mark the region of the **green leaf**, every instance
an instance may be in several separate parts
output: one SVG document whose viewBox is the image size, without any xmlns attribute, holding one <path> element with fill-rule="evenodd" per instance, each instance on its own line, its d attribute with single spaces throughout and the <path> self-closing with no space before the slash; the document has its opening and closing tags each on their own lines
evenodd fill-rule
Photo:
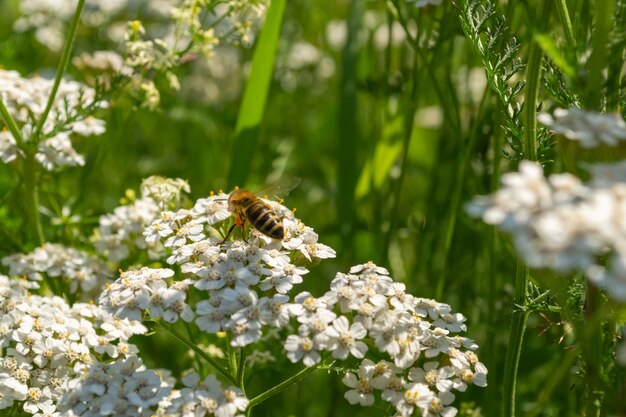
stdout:
<svg viewBox="0 0 626 417">
<path fill-rule="evenodd" d="M 232 152 L 230 169 L 228 176 L 228 183 L 231 188 L 235 186 L 244 184 L 250 171 L 252 159 L 255 152 L 260 126 L 263 118 L 274 67 L 275 59 L 286 0 L 272 0 L 266 18 L 264 25 L 257 42 L 252 62 L 251 70 L 247 82 L 236 125 L 236 137 Z"/>
</svg>

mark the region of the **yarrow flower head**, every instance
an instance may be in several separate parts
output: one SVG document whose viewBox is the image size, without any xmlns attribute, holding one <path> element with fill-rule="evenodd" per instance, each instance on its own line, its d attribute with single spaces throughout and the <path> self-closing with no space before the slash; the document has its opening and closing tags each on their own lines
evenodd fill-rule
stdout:
<svg viewBox="0 0 626 417">
<path fill-rule="evenodd" d="M 25 141 L 38 140 L 35 158 L 46 170 L 54 170 L 66 166 L 85 165 L 84 157 L 76 152 L 72 145 L 71 139 L 74 134 L 82 136 L 100 135 L 105 132 L 105 122 L 92 116 L 95 110 L 109 106 L 107 102 L 98 98 L 95 90 L 77 82 L 62 80 L 50 112 L 41 130 L 41 137 L 33 138 L 34 131 L 33 122 L 39 120 L 43 114 L 54 81 L 39 77 L 23 78 L 17 72 L 0 69 L 0 83 L 3 87 L 0 93 L 8 111 L 18 124 Z M 7 164 L 23 157 L 23 152 L 17 145 L 16 140 L 7 130 L 0 133 L 0 158 Z"/>
<path fill-rule="evenodd" d="M 161 212 L 160 217 L 145 228 L 144 234 L 147 244 L 161 244 L 167 253 L 166 262 L 182 272 L 183 277 L 176 276 L 172 268 L 144 268 L 125 272 L 101 294 L 100 303 L 110 314 L 131 319 L 144 317 L 159 318 L 172 323 L 181 318 L 188 322 L 193 320 L 200 329 L 208 333 L 230 332 L 232 346 L 246 346 L 261 339 L 264 327 L 282 328 L 289 324 L 290 308 L 299 308 L 289 304 L 291 288 L 303 281 L 303 276 L 310 271 L 297 262 L 334 257 L 335 253 L 331 248 L 316 241 L 318 237 L 313 230 L 294 217 L 293 212 L 277 202 L 263 200 L 281 220 L 284 231 L 284 240 L 274 240 L 254 229 L 250 230 L 247 240 L 224 241 L 211 235 L 224 220 L 232 216 L 227 204 L 228 195 L 222 193 L 197 200 L 192 208 Z M 207 293 L 194 306 L 186 303 L 187 291 L 192 289 Z"/>
<path fill-rule="evenodd" d="M 118 416 L 130 416 L 148 417 L 156 414 L 159 404 L 163 400 L 171 393 L 172 387 L 166 382 L 153 370 L 146 368 L 140 358 L 136 356 L 130 356 L 126 358 L 120 358 L 113 362 L 93 364 L 85 370 L 80 379 L 74 381 L 70 390 L 66 392 L 60 403 L 60 417 L 69 417 L 107 415 L 114 413 Z"/>
<path fill-rule="evenodd" d="M 84 375 L 84 371 L 102 360 L 124 358 L 137 352 L 137 348 L 127 342 L 132 335 L 145 333 L 147 329 L 138 322 L 115 318 L 93 304 L 75 303 L 72 307 L 59 297 L 45 297 L 28 294 L 28 290 L 38 287 L 36 282 L 25 279 L 12 279 L 0 275 L 0 346 L 3 350 L 3 356 L 0 361 L 0 410 L 18 403 L 26 413 L 36 415 L 56 415 L 62 397 L 74 389 L 77 381 Z"/>
<path fill-rule="evenodd" d="M 83 296 L 93 295 L 94 291 L 99 291 L 100 287 L 109 276 L 106 265 L 100 259 L 90 256 L 84 252 L 58 244 L 46 243 L 29 254 L 15 254 L 2 258 L 2 264 L 9 267 L 9 274 L 15 276 L 25 276 L 34 281 L 39 281 L 45 276 L 55 279 L 62 279 L 68 282 L 70 292 L 75 293 L 81 292 Z"/>
<path fill-rule="evenodd" d="M 249 401 L 240 389 L 232 386 L 224 389 L 219 382 L 212 374 L 202 381 L 196 372 L 192 372 L 183 377 L 182 381 L 185 387 L 180 390 L 175 390 L 170 399 L 169 404 L 165 410 L 166 413 L 176 415 L 212 415 L 224 417 L 234 417 L 245 410 L 248 407 Z"/>
<path fill-rule="evenodd" d="M 20 16 L 14 25 L 14 29 L 19 32 L 34 30 L 35 39 L 53 51 L 60 51 L 63 45 L 67 24 L 74 14 L 76 3 L 72 0 L 55 0 L 54 7 L 50 7 L 50 2 L 43 0 L 22 0 L 18 3 Z M 166 16 L 172 6 L 177 3 L 177 0 L 166 0 L 152 1 L 145 3 L 128 0 L 86 0 L 86 4 L 81 15 L 81 25 L 88 28 L 107 28 L 107 30 L 99 31 L 112 41 L 119 41 L 120 26 L 125 23 L 119 19 L 128 14 L 133 15 L 140 13 L 144 19 L 157 20 Z"/>
<path fill-rule="evenodd" d="M 399 415 L 409 415 L 415 412 L 430 416 L 454 416 L 458 410 L 451 405 L 454 399 L 453 390 L 464 391 L 468 385 L 486 386 L 487 369 L 473 352 L 478 347 L 472 340 L 457 334 L 466 330 L 465 319 L 460 313 L 453 313 L 449 305 L 407 294 L 404 285 L 393 281 L 386 269 L 369 263 L 352 267 L 348 274 L 338 273 L 331 283 L 331 290 L 318 298 L 306 292 L 296 296 L 294 305 L 288 310 L 299 324 L 297 335 L 289 335 L 284 345 L 289 359 L 293 362 L 302 361 L 307 367 L 319 364 L 326 351 L 335 359 L 344 360 L 350 357 L 362 360 L 356 372 L 347 372 L 342 381 L 349 389 L 344 396 L 351 404 L 372 405 L 378 391 L 383 400 L 391 403 L 397 410 Z M 387 356 L 375 362 L 367 357 L 369 350 L 368 346 L 377 350 L 375 357 Z"/>
<path fill-rule="evenodd" d="M 610 114 L 590 112 L 576 108 L 564 109 L 559 108 L 554 111 L 552 115 L 548 113 L 540 113 L 537 118 L 542 123 L 557 133 L 562 135 L 571 140 L 578 141 L 583 148 L 592 148 L 600 146 L 616 146 L 618 143 L 626 140 L 626 123 L 622 117 L 617 113 Z"/>
<path fill-rule="evenodd" d="M 97 250 L 112 261 L 123 261 L 133 253 L 146 250 L 150 259 L 157 259 L 163 255 L 162 245 L 158 241 L 147 242 L 143 235 L 144 228 L 157 219 L 161 211 L 165 208 L 178 208 L 183 200 L 183 192 L 189 192 L 189 185 L 183 180 L 152 176 L 143 181 L 140 188 L 141 196 L 136 199 L 132 191 L 126 192 L 130 203 L 115 208 L 113 213 L 101 216 L 99 220 L 99 227 L 95 230 L 92 239 Z"/>
<path fill-rule="evenodd" d="M 467 207 L 468 213 L 511 234 L 517 250 L 529 266 L 536 268 L 549 268 L 561 272 L 582 272 L 594 283 L 606 289 L 613 298 L 626 301 L 626 228 L 623 220 L 626 209 L 626 188 L 624 163 L 593 165 L 587 166 L 593 177 L 587 184 L 571 174 L 555 174 L 545 178 L 541 167 L 534 162 L 522 161 L 517 172 L 508 173 L 502 176 L 502 187 L 491 196 L 476 197 Z"/>
</svg>

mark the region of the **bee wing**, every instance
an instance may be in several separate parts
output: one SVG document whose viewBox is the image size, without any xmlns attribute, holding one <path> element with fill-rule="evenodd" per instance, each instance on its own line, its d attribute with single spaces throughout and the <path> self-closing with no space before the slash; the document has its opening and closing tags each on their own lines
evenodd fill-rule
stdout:
<svg viewBox="0 0 626 417">
<path fill-rule="evenodd" d="M 297 177 L 288 178 L 282 179 L 275 183 L 271 184 L 260 192 L 256 193 L 257 195 L 262 197 L 269 196 L 274 196 L 279 198 L 288 196 L 289 192 L 296 188 L 301 182 L 301 178 Z"/>
</svg>

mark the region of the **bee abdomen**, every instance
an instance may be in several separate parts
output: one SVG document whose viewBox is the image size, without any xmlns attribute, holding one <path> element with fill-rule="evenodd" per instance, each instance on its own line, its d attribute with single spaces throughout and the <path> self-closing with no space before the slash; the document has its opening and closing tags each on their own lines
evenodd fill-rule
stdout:
<svg viewBox="0 0 626 417">
<path fill-rule="evenodd" d="M 249 222 L 249 223 L 262 233 L 274 239 L 282 240 L 284 237 L 284 230 L 280 218 L 273 212 L 269 206 L 259 201 L 256 202 L 244 211 Z"/>
</svg>

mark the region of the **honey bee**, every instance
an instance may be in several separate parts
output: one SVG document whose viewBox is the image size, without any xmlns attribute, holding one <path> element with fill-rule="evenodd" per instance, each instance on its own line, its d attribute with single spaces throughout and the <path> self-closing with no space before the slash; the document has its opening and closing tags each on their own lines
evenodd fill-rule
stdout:
<svg viewBox="0 0 626 417">
<path fill-rule="evenodd" d="M 228 210 L 235 215 L 235 224 L 233 224 L 224 238 L 222 244 L 228 238 L 236 226 L 241 227 L 243 240 L 247 241 L 244 234 L 245 224 L 247 223 L 263 234 L 273 239 L 282 240 L 284 237 L 284 230 L 281 219 L 276 214 L 270 205 L 264 202 L 259 196 L 270 195 L 285 196 L 300 183 L 300 178 L 293 178 L 273 185 L 258 193 L 254 193 L 246 189 L 236 189 L 232 191 L 228 199 Z"/>
</svg>

